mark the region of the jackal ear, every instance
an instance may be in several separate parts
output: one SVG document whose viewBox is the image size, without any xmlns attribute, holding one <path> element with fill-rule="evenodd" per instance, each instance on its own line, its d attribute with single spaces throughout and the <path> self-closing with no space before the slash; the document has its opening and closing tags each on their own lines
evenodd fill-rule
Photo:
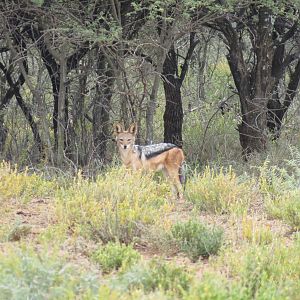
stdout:
<svg viewBox="0 0 300 300">
<path fill-rule="evenodd" d="M 124 131 L 124 126 L 122 124 L 118 123 L 117 123 L 113 125 L 114 133 L 114 135 L 116 135 Z"/>
<path fill-rule="evenodd" d="M 129 132 L 130 133 L 134 135 L 138 134 L 137 133 L 137 125 L 138 124 L 135 123 L 131 124 L 128 130 Z"/>
</svg>

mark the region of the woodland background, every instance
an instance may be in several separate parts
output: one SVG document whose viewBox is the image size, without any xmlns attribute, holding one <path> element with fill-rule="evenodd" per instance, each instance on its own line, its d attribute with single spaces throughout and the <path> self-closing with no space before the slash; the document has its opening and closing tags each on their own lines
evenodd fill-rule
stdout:
<svg viewBox="0 0 300 300">
<path fill-rule="evenodd" d="M 300 76 L 299 45 L 299 5 L 297 1 L 124 1 L 3 1 L 1 5 L 0 89 L 0 152 L 2 158 L 23 165 L 36 165 L 40 163 L 56 166 L 97 167 L 113 160 L 112 123 L 122 121 L 126 125 L 136 121 L 139 126 L 138 143 L 147 144 L 164 141 L 171 142 L 183 147 L 190 162 L 203 165 L 209 161 L 231 161 L 242 156 L 246 159 L 254 153 L 264 153 L 284 139 L 284 144 L 297 145 L 299 128 L 298 98 L 297 93 Z"/>
<path fill-rule="evenodd" d="M 1 0 L 0 5 L 0 166 L 0 299 L 15 299 L 182 300 L 298 300 L 300 293 L 300 123 L 299 100 L 300 60 L 300 1 L 244 0 L 150 0 L 138 1 L 116 0 Z M 112 134 L 112 125 L 116 122 L 137 123 L 139 127 L 137 143 L 173 142 L 184 149 L 187 162 L 187 178 L 183 203 L 175 202 L 171 195 L 170 186 L 161 174 L 142 174 L 125 170 L 121 165 Z"/>
</svg>

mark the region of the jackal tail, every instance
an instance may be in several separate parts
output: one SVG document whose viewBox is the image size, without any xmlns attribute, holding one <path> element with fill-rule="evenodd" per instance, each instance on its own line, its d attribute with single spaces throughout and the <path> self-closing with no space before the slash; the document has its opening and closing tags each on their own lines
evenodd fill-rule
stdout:
<svg viewBox="0 0 300 300">
<path fill-rule="evenodd" d="M 182 185 L 185 191 L 186 183 L 186 170 L 187 166 L 185 161 L 183 161 L 179 168 L 179 178 L 180 182 Z"/>
</svg>

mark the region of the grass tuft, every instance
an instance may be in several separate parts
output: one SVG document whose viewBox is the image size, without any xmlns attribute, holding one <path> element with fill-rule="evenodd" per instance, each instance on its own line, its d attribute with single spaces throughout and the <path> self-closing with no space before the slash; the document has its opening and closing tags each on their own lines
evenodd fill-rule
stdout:
<svg viewBox="0 0 300 300">
<path fill-rule="evenodd" d="M 130 174 L 124 169 L 113 169 L 102 176 L 99 176 L 95 182 L 81 179 L 75 182 L 71 187 L 61 190 L 57 198 L 57 212 L 59 221 L 63 223 L 73 232 L 93 239 L 97 241 L 100 240 L 104 243 L 111 241 L 118 241 L 126 244 L 130 243 L 147 231 L 148 226 L 164 222 L 166 213 L 170 211 L 171 208 L 167 201 L 169 194 L 169 187 L 165 184 L 159 184 L 153 181 L 151 175 L 141 175 L 139 172 Z"/>
<path fill-rule="evenodd" d="M 153 260 L 146 264 L 138 264 L 134 266 L 129 270 L 125 273 L 120 276 L 115 280 L 112 281 L 112 286 L 116 289 L 125 292 L 137 290 L 142 290 L 147 294 L 152 292 L 159 291 L 163 291 L 167 293 L 167 295 L 172 295 L 174 297 L 181 297 L 184 293 L 188 291 L 191 283 L 191 275 L 186 272 L 183 268 L 179 267 L 157 260 Z"/>
<path fill-rule="evenodd" d="M 131 245 L 127 246 L 123 244 L 109 242 L 107 245 L 103 246 L 92 254 L 92 258 L 96 263 L 100 265 L 101 268 L 104 273 L 109 273 L 115 270 L 119 270 L 124 271 L 129 268 L 140 260 L 141 256 L 137 251 L 133 249 Z"/>
<path fill-rule="evenodd" d="M 16 167 L 12 167 L 9 163 L 2 162 L 0 165 L 0 202 L 12 198 L 17 198 L 26 201 L 31 199 L 35 197 L 46 197 L 53 196 L 57 187 L 56 183 L 53 181 L 46 181 L 41 177 L 35 174 L 28 174 L 28 169 L 23 172 L 18 172 Z"/>
<path fill-rule="evenodd" d="M 201 257 L 206 258 L 212 255 L 217 254 L 223 242 L 223 229 L 215 227 L 211 228 L 198 222 L 189 220 L 191 221 L 183 223 L 178 223 L 174 225 L 171 229 L 171 239 L 175 241 L 181 251 L 187 254 L 187 255 L 193 262 L 197 261 Z"/>
<path fill-rule="evenodd" d="M 187 184 L 186 194 L 188 200 L 195 204 L 198 209 L 218 214 L 229 213 L 233 212 L 240 213 L 246 211 L 253 195 L 253 185 L 251 180 L 247 182 L 240 182 L 234 171 L 230 168 L 226 172 L 222 169 L 218 172 L 217 172 L 207 166 L 203 174 L 196 173 Z"/>
</svg>

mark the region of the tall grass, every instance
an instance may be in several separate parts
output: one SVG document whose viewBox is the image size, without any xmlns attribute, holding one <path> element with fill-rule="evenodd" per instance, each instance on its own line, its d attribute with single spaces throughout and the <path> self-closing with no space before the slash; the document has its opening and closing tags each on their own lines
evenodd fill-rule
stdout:
<svg viewBox="0 0 300 300">
<path fill-rule="evenodd" d="M 206 211 L 218 214 L 229 213 L 233 212 L 240 213 L 247 210 L 249 204 L 254 195 L 254 186 L 252 180 L 244 181 L 240 181 L 240 180 L 232 169 L 216 171 L 210 167 L 206 167 L 203 173 L 195 173 L 193 177 L 188 181 L 186 195 L 188 200 L 195 204 L 198 209 L 202 211 Z"/>
<path fill-rule="evenodd" d="M 100 286 L 98 275 L 89 273 L 70 264 L 56 255 L 51 255 L 43 253 L 37 253 L 32 249 L 28 248 L 22 250 L 10 249 L 9 254 L 0 253 L 0 299 L 67 299 L 82 298 L 96 295 Z"/>
<path fill-rule="evenodd" d="M 18 171 L 16 166 L 12 167 L 9 163 L 2 162 L 0 165 L 0 201 L 6 199 L 15 198 L 26 201 L 35 197 L 44 197 L 53 196 L 57 188 L 57 184 L 53 181 L 48 181 L 39 176 L 35 174 L 30 174 L 26 168 L 22 173 Z"/>
<path fill-rule="evenodd" d="M 300 230 L 300 188 L 299 190 L 300 182 L 300 171 L 299 164 L 294 162 L 289 162 L 286 167 L 269 166 L 268 161 L 260 168 L 260 175 L 259 179 L 260 185 L 260 190 L 263 196 L 265 208 L 270 217 L 282 219 L 296 230 Z"/>
<path fill-rule="evenodd" d="M 129 174 L 125 169 L 112 169 L 102 176 L 99 176 L 95 182 L 82 179 L 78 179 L 71 187 L 61 190 L 57 198 L 57 212 L 59 221 L 64 223 L 72 232 L 83 235 L 102 242 L 115 241 L 130 243 L 147 231 L 147 226 L 152 224 L 164 222 L 166 213 L 171 210 L 167 199 L 169 198 L 169 186 L 165 184 L 159 184 L 153 181 L 151 175 L 143 175 L 139 173 L 135 173 Z"/>
</svg>

